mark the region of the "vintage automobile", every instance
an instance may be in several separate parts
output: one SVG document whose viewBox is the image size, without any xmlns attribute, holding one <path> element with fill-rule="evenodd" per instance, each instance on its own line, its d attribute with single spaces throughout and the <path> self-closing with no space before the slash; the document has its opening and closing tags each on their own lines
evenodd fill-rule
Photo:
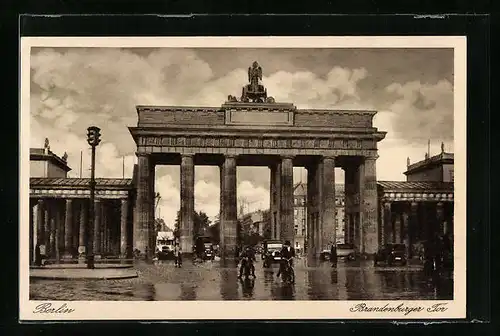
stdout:
<svg viewBox="0 0 500 336">
<path fill-rule="evenodd" d="M 203 257 L 202 255 L 203 260 L 214 260 L 215 256 L 215 254 L 213 246 L 211 243 L 204 243 L 204 248 Z"/>
<path fill-rule="evenodd" d="M 157 256 L 159 260 L 175 259 L 174 258 L 173 245 L 159 245 L 161 246 L 157 248 Z"/>
<path fill-rule="evenodd" d="M 281 260 L 281 250 L 283 247 L 283 243 L 280 241 L 266 241 L 264 244 L 263 254 L 262 255 L 263 263 L 263 267 L 269 267 L 274 263 L 279 263 Z"/>
<path fill-rule="evenodd" d="M 342 259 L 348 261 L 352 261 L 356 260 L 356 251 L 353 245 L 351 244 L 337 244 L 336 249 L 337 259 Z"/>
<path fill-rule="evenodd" d="M 327 261 L 331 259 L 331 255 L 330 250 L 327 249 L 323 250 L 320 254 L 320 260 L 325 261 Z"/>
<path fill-rule="evenodd" d="M 386 244 L 380 248 L 377 252 L 374 257 L 374 266 L 378 266 L 380 262 L 382 262 L 389 266 L 397 264 L 404 266 L 407 263 L 406 248 L 405 244 Z"/>
<path fill-rule="evenodd" d="M 337 244 L 336 247 L 336 252 L 337 258 L 343 260 L 348 261 L 352 261 L 356 260 L 356 251 L 353 245 L 351 244 Z M 326 249 L 321 252 L 320 256 L 320 260 L 325 261 L 331 260 L 331 251 L 327 249 Z"/>
</svg>

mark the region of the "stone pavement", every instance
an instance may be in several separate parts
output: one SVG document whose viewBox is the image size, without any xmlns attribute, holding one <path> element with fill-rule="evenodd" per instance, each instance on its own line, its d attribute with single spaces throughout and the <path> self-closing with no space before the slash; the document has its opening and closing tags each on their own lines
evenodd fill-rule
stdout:
<svg viewBox="0 0 500 336">
<path fill-rule="evenodd" d="M 239 280 L 237 268 L 222 268 L 217 261 L 200 263 L 185 262 L 182 268 L 176 268 L 171 261 L 160 261 L 153 264 L 135 263 L 134 270 L 138 272 L 138 277 L 123 280 L 75 281 L 41 280 L 33 279 L 30 283 L 30 298 L 40 300 L 112 300 L 127 301 L 131 300 L 148 301 L 193 300 L 375 300 L 422 300 L 451 299 L 453 295 L 453 280 L 449 278 L 430 279 L 424 276 L 421 267 L 410 266 L 406 267 L 373 267 L 373 262 L 339 263 L 337 268 L 331 268 L 328 263 L 322 263 L 315 266 L 308 265 L 303 260 L 296 260 L 296 282 L 293 286 L 284 284 L 276 276 L 277 268 L 275 264 L 272 269 L 264 269 L 261 262 L 256 263 L 256 279 Z"/>
</svg>

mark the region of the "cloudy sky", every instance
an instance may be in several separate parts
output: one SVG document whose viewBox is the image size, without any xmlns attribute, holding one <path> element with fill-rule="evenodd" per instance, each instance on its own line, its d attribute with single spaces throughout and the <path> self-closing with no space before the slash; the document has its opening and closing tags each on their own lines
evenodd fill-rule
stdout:
<svg viewBox="0 0 500 336">
<path fill-rule="evenodd" d="M 427 140 L 431 139 L 431 155 L 439 153 L 441 141 L 445 143 L 446 151 L 453 152 L 453 49 L 164 49 L 72 48 L 34 48 L 31 55 L 31 132 L 30 147 L 43 147 L 44 139 L 48 137 L 53 151 L 61 156 L 65 151 L 69 154 L 70 177 L 79 177 L 80 154 L 83 150 L 83 177 L 89 177 L 89 150 L 86 141 L 86 129 L 91 123 L 102 128 L 102 141 L 97 151 L 96 177 L 123 177 L 122 162 L 125 161 L 125 177 L 131 177 L 135 156 L 135 144 L 126 127 L 137 124 L 136 105 L 169 105 L 220 106 L 229 94 L 240 96 L 242 85 L 247 83 L 247 69 L 255 59 L 263 68 L 263 83 L 272 97 L 281 102 L 292 102 L 299 108 L 316 108 L 373 109 L 379 111 L 373 122 L 379 130 L 388 132 L 386 139 L 379 143 L 379 158 L 377 162 L 377 176 L 379 180 L 403 180 L 407 156 L 413 162 L 422 159 L 427 149 Z M 268 187 L 269 178 L 265 168 L 239 167 L 238 172 L 238 198 L 247 204 L 245 210 L 249 211 L 268 207 L 269 197 Z M 156 190 L 163 196 L 158 210 L 168 225 L 172 225 L 179 203 L 179 167 L 159 166 L 156 171 Z M 196 209 L 205 211 L 212 218 L 219 211 L 219 170 L 215 167 L 196 167 L 195 195 Z M 295 168 L 294 174 L 295 183 L 305 178 L 304 170 Z M 342 170 L 336 172 L 337 181 L 343 181 Z"/>
</svg>

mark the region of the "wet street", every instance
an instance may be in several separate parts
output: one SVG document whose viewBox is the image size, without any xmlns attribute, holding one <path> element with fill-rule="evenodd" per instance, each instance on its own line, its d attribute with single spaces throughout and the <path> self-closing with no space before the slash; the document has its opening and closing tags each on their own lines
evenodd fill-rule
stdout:
<svg viewBox="0 0 500 336">
<path fill-rule="evenodd" d="M 339 262 L 336 269 L 324 262 L 315 266 L 309 265 L 302 259 L 295 262 L 296 282 L 292 285 L 283 284 L 276 276 L 277 264 L 271 269 L 264 269 L 260 261 L 256 263 L 256 279 L 239 280 L 237 268 L 222 268 L 217 261 L 194 264 L 190 261 L 186 261 L 181 269 L 175 268 L 172 261 L 160 261 L 153 264 L 138 264 L 134 266 L 139 274 L 138 278 L 123 280 L 30 280 L 30 300 L 103 300 L 126 301 L 219 300 L 398 300 L 407 299 L 420 300 L 453 299 L 453 282 L 451 278 L 429 279 L 425 277 L 420 267 L 374 267 L 370 261 L 348 263 Z"/>
</svg>

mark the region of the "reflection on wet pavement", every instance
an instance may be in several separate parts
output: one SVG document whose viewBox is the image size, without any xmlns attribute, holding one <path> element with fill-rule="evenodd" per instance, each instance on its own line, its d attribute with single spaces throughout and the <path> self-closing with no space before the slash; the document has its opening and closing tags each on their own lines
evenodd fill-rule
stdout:
<svg viewBox="0 0 500 336">
<path fill-rule="evenodd" d="M 186 263 L 181 270 L 168 261 L 153 264 L 137 264 L 135 267 L 139 273 L 139 278 L 122 280 L 78 280 L 72 281 L 32 280 L 30 284 L 30 298 L 34 300 L 103 300 L 126 301 L 133 300 L 148 301 L 195 300 L 395 300 L 408 299 L 418 300 L 453 299 L 453 282 L 450 276 L 437 279 L 430 279 L 425 276 L 420 268 L 404 267 L 373 267 L 371 263 L 365 262 L 349 263 L 339 262 L 336 269 L 325 263 L 314 263 L 298 259 L 295 267 L 296 273 L 296 284 L 284 284 L 276 277 L 277 265 L 265 270 L 260 263 L 256 264 L 256 279 L 238 279 L 238 270 L 234 267 L 222 267 L 216 262 L 207 262 L 195 264 Z"/>
</svg>

